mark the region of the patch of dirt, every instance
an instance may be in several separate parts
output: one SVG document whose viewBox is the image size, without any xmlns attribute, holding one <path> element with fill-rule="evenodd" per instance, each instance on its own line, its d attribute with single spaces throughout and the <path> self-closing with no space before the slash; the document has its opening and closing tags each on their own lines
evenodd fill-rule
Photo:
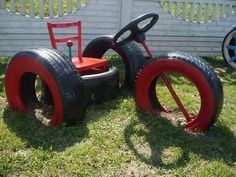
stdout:
<svg viewBox="0 0 236 177">
<path fill-rule="evenodd" d="M 141 175 L 138 167 L 136 166 L 129 166 L 126 171 L 125 177 L 126 176 L 131 177 L 137 177 Z"/>
<path fill-rule="evenodd" d="M 3 104 L 7 103 L 7 99 L 5 97 L 1 97 L 0 95 L 0 103 Z"/>
<path fill-rule="evenodd" d="M 38 120 L 43 124 L 47 126 L 49 125 L 49 121 L 51 120 L 53 113 L 53 107 L 52 105 L 40 104 L 42 105 L 30 104 L 32 105 L 28 106 L 27 110 L 26 115 L 31 118 L 36 118 Z"/>
<path fill-rule="evenodd" d="M 181 112 L 172 112 L 170 113 L 162 112 L 161 111 L 160 116 L 167 119 L 171 121 L 172 124 L 176 126 L 179 125 L 183 126 L 186 125 L 186 120 Z"/>
<path fill-rule="evenodd" d="M 127 164 L 122 167 L 121 166 L 121 171 L 118 172 L 116 176 L 125 177 L 146 177 L 163 176 L 167 176 L 164 174 L 160 173 L 159 169 L 150 165 L 148 165 L 144 163 L 137 163 L 133 161 L 128 164 Z"/>
</svg>

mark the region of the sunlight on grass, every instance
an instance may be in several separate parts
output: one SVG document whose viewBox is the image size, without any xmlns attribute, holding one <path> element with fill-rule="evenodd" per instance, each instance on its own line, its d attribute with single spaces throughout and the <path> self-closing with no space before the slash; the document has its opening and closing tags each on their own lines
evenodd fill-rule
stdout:
<svg viewBox="0 0 236 177">
<path fill-rule="evenodd" d="M 197 114 L 200 108 L 200 97 L 197 89 L 192 82 L 185 77 L 184 76 L 173 73 L 168 73 L 164 75 L 167 77 L 176 93 L 185 108 L 189 114 L 193 116 Z M 160 102 L 164 107 L 166 109 L 169 111 L 174 111 L 179 110 L 179 109 L 174 99 L 161 78 L 159 78 L 156 84 L 156 90 L 157 96 Z"/>
<path fill-rule="evenodd" d="M 109 56 L 105 57 L 109 62 L 109 64 L 116 67 L 119 71 L 120 84 L 122 85 L 124 83 L 125 79 L 126 72 L 125 71 L 125 66 L 121 59 L 118 55 L 114 55 L 116 56 Z"/>
</svg>

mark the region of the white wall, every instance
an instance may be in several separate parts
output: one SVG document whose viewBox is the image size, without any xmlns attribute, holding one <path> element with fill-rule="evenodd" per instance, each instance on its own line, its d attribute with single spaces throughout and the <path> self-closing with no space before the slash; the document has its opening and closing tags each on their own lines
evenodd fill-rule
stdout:
<svg viewBox="0 0 236 177">
<path fill-rule="evenodd" d="M 236 22 L 235 14 L 230 14 L 226 17 L 218 21 L 205 23 L 199 23 L 187 22 L 172 16 L 161 7 L 160 1 L 152 0 L 90 0 L 88 4 L 74 13 L 67 16 L 52 18 L 33 18 L 14 13 L 3 8 L 0 8 L 0 56 L 11 56 L 19 51 L 27 48 L 46 47 L 51 47 L 50 44 L 49 37 L 46 25 L 46 21 L 70 21 L 81 20 L 83 24 L 83 46 L 93 39 L 104 34 L 115 34 L 120 28 L 126 24 L 132 19 L 137 16 L 147 12 L 154 12 L 159 13 L 160 19 L 157 25 L 147 33 L 147 39 L 156 55 L 162 52 L 178 50 L 192 52 L 202 55 L 221 55 L 221 44 L 224 37 Z M 64 33 L 72 33 L 72 31 L 67 31 Z"/>
</svg>

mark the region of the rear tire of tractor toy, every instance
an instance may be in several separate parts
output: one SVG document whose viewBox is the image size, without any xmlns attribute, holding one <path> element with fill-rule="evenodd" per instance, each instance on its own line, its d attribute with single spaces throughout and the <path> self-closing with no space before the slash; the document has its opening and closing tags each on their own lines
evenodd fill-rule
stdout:
<svg viewBox="0 0 236 177">
<path fill-rule="evenodd" d="M 199 57 L 194 57 L 188 54 L 180 52 L 172 52 L 160 56 L 155 60 L 148 63 L 140 73 L 137 78 L 135 93 L 136 103 L 138 107 L 147 112 L 156 113 L 156 111 L 163 111 L 169 113 L 173 113 L 180 109 L 184 114 L 175 114 L 179 117 L 185 117 L 186 127 L 189 130 L 194 132 L 206 130 L 206 129 L 214 124 L 218 117 L 221 111 L 223 103 L 223 89 L 220 80 L 214 70 L 206 61 Z M 177 96 L 176 101 L 174 94 L 169 94 L 174 103 L 173 106 L 175 106 L 171 111 L 166 108 L 169 107 L 170 101 L 165 99 L 169 96 L 165 92 L 171 93 L 171 86 Z M 188 110 L 190 103 L 196 101 L 196 112 L 190 114 L 190 112 L 195 109 L 195 107 L 190 107 L 192 110 Z M 178 97 L 183 95 L 188 98 L 186 99 Z M 177 93 L 177 89 L 185 89 Z M 181 102 L 180 104 L 176 103 L 178 98 Z M 181 103 L 185 107 L 181 110 Z M 159 91 L 166 94 L 162 96 Z M 187 104 L 183 104 L 185 100 L 187 100 Z M 173 119 L 175 115 L 171 115 Z M 164 99 L 160 98 L 164 96 Z M 185 84 L 186 79 L 186 86 Z"/>
<path fill-rule="evenodd" d="M 103 102 L 107 101 L 117 96 L 117 94 L 119 90 L 119 73 L 117 68 L 115 67 L 110 67 L 109 66 L 108 71 L 100 73 L 96 73 L 97 71 L 94 72 L 97 74 L 88 74 L 81 76 L 86 92 L 85 92 L 87 103 L 94 103 L 99 104 Z M 52 97 L 50 96 L 50 92 L 45 84 L 44 86 L 43 84 L 44 100 L 44 101 L 50 104 L 52 101 Z M 64 60 L 68 60 L 67 56 L 62 53 L 58 51 L 55 52 L 59 53 L 64 59 Z"/>
<path fill-rule="evenodd" d="M 101 73 L 97 74 L 87 75 L 82 76 L 82 79 L 86 90 L 86 94 L 89 101 L 93 103 L 99 104 L 103 102 L 107 101 L 116 97 L 118 93 L 119 89 L 119 73 L 117 68 L 115 67 L 110 67 L 108 71 L 106 72 Z"/>
<path fill-rule="evenodd" d="M 63 121 L 69 125 L 82 120 L 84 116 L 86 103 L 83 82 L 79 74 L 74 66 L 69 62 L 64 59 L 59 53 L 54 50 L 39 48 L 41 49 L 33 49 L 22 51 L 18 53 L 13 57 L 8 66 L 6 72 L 5 84 L 6 94 L 8 101 L 10 107 L 17 111 L 26 112 L 32 105 L 30 104 L 34 103 L 39 104 L 40 101 L 36 94 L 36 90 L 35 85 L 36 81 L 36 77 L 43 81 L 45 87 L 46 85 L 47 94 L 51 95 L 44 95 L 47 97 L 52 96 L 53 108 L 52 118 L 48 121 L 48 125 L 59 126 Z"/>
<path fill-rule="evenodd" d="M 118 46 L 114 45 L 113 40 L 113 36 L 102 36 L 95 39 L 88 44 L 85 49 L 83 53 L 84 58 L 85 57 L 91 57 L 100 58 L 104 57 L 104 54 L 110 49 L 116 52 L 122 59 L 125 66 L 125 76 L 124 83 L 120 84 L 123 85 L 127 88 L 133 90 L 136 76 L 139 71 L 143 66 L 145 61 L 145 59 L 141 50 L 134 42 L 121 46 Z"/>
<path fill-rule="evenodd" d="M 236 33 L 236 29 L 235 28 L 233 29 L 228 33 L 224 39 L 223 43 L 222 44 L 222 53 L 224 60 L 231 68 L 236 69 L 236 60 L 231 62 L 230 59 L 235 56 L 236 56 L 236 40 L 233 36 L 234 33 Z M 227 49 L 227 46 L 235 46 L 235 50 Z"/>
</svg>

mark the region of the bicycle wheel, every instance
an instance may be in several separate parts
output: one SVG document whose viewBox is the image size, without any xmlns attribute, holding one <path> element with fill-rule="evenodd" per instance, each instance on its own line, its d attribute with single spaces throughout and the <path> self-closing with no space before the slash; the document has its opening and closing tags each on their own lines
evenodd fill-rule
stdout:
<svg viewBox="0 0 236 177">
<path fill-rule="evenodd" d="M 235 54 L 236 48 L 236 30 L 235 28 L 233 29 L 228 33 L 224 39 L 222 46 L 222 52 L 225 62 L 234 69 L 236 69 L 236 52 Z"/>
<path fill-rule="evenodd" d="M 140 73 L 137 79 L 136 86 L 136 105 L 147 112 L 155 113 L 160 110 L 170 114 L 169 118 L 180 118 L 184 118 L 185 127 L 193 132 L 202 131 L 214 124 L 221 111 L 223 102 L 223 89 L 220 81 L 213 69 L 208 63 L 199 57 L 194 57 L 184 53 L 174 52 L 160 56 L 155 60 L 149 63 Z"/>
</svg>

